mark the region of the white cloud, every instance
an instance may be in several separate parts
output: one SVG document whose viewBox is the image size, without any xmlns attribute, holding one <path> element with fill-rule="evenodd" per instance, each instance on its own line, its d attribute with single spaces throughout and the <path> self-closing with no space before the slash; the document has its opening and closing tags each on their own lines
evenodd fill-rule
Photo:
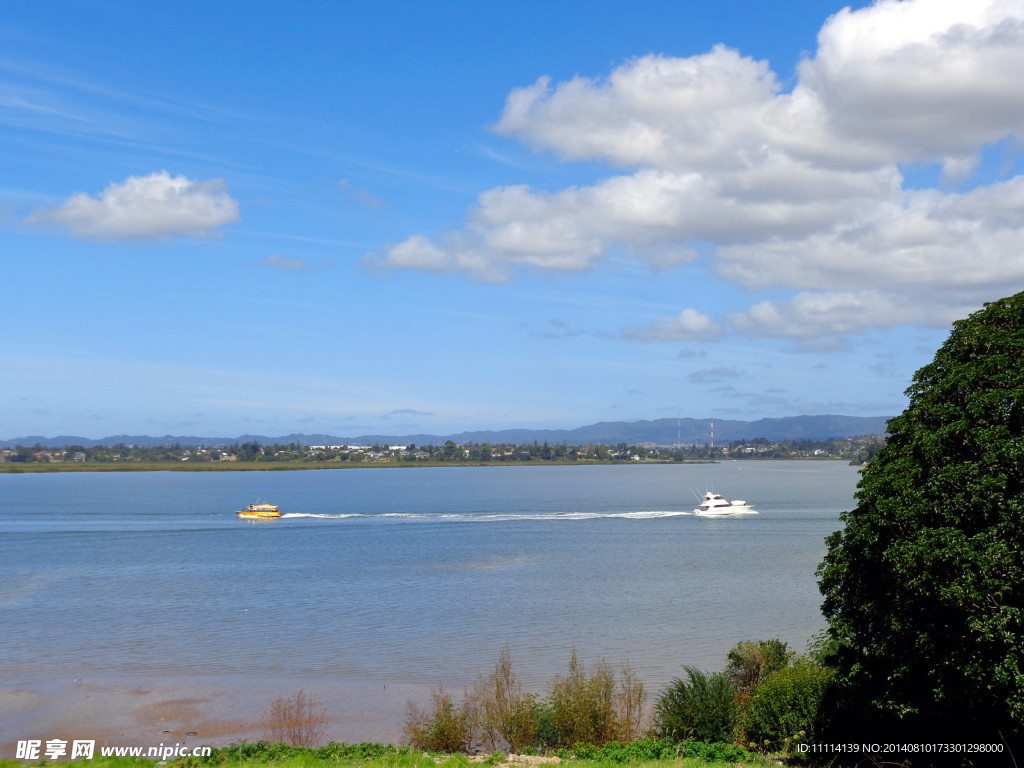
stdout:
<svg viewBox="0 0 1024 768">
<path fill-rule="evenodd" d="M 723 330 L 708 317 L 691 308 L 686 308 L 676 317 L 656 321 L 643 328 L 629 327 L 622 332 L 628 338 L 644 341 L 687 341 L 708 340 L 718 337 Z"/>
<path fill-rule="evenodd" d="M 970 286 L 989 289 L 1024 280 L 1024 264 L 1018 247 L 1024 236 L 1024 178 L 1019 177 L 963 193 L 943 193 L 930 189 L 895 195 L 858 219 L 802 238 L 776 238 L 770 242 L 724 246 L 719 252 L 721 274 L 754 290 L 779 283 L 801 288 L 897 286 L 916 285 L 935 289 Z"/>
<path fill-rule="evenodd" d="M 849 333 L 873 325 L 872 318 L 877 318 L 878 324 L 888 324 L 895 309 L 888 297 L 876 291 L 856 292 L 802 292 L 785 304 L 767 301 L 756 304 L 745 313 L 738 313 L 729 317 L 730 322 L 749 335 L 765 337 L 781 336 L 798 338 Z"/>
<path fill-rule="evenodd" d="M 792 90 L 784 92 L 769 65 L 723 46 L 686 58 L 650 55 L 624 63 L 602 78 L 577 77 L 558 84 L 545 77 L 510 93 L 495 131 L 571 161 L 597 161 L 621 170 L 589 186 L 544 192 L 521 185 L 483 191 L 463 227 L 435 240 L 417 234 L 386 252 L 379 262 L 392 267 L 466 273 L 484 279 L 506 279 L 522 268 L 566 272 L 595 269 L 614 253 L 657 270 L 693 260 L 695 242 L 711 243 L 717 275 L 754 291 L 782 287 L 795 291 L 791 300 L 760 302 L 727 318 L 729 329 L 747 334 L 805 339 L 908 323 L 944 324 L 988 300 L 1024 287 L 1024 261 L 1018 255 L 1024 229 L 1024 177 L 1015 177 L 964 191 L 904 189 L 901 163 L 942 163 L 947 184 L 969 180 L 987 145 L 1024 138 L 1024 100 L 1017 75 L 1024 70 L 1024 0 L 881 0 L 868 8 L 841 11 L 823 23 L 816 53 L 800 63 Z M 691 310 L 623 332 L 630 338 L 704 338 L 722 329 L 698 311 Z"/>
<path fill-rule="evenodd" d="M 549 78 L 541 77 L 534 85 L 512 91 L 495 130 L 507 136 L 523 139 L 541 148 L 552 149 L 571 160 L 602 160 L 618 166 L 673 168 L 681 170 L 743 165 L 742 150 L 757 150 L 758 115 L 770 106 L 778 87 L 767 62 L 757 62 L 723 46 L 716 46 L 710 53 L 686 58 L 649 55 L 629 62 L 614 70 L 605 82 L 579 77 L 552 88 Z"/>
<path fill-rule="evenodd" d="M 239 205 L 229 196 L 224 180 L 192 181 L 183 176 L 172 177 L 165 171 L 143 176 L 131 176 L 121 183 L 112 183 L 96 197 L 83 193 L 74 194 L 60 207 L 35 211 L 28 223 L 62 227 L 77 237 L 98 240 L 135 240 L 162 239 L 176 235 L 207 236 L 223 225 L 239 221 Z"/>
<path fill-rule="evenodd" d="M 830 143 L 813 145 L 815 151 L 845 163 L 855 158 L 865 163 L 907 162 L 918 160 L 961 162 L 987 144 L 1024 129 L 1024 106 L 1017 73 L 1024 71 L 1024 3 L 1019 0 L 902 0 L 886 0 L 855 12 L 845 8 L 827 21 L 819 34 L 817 56 L 800 63 L 798 84 L 791 99 L 780 99 L 781 112 L 789 111 L 790 121 L 778 138 L 797 154 L 807 132 L 791 121 L 806 121 Z"/>
<path fill-rule="evenodd" d="M 385 256 L 381 261 L 388 266 L 403 268 L 417 269 L 430 272 L 445 272 L 454 271 L 456 267 L 455 259 L 443 249 L 431 243 L 429 239 L 421 235 L 414 235 L 402 243 L 388 248 Z"/>
</svg>

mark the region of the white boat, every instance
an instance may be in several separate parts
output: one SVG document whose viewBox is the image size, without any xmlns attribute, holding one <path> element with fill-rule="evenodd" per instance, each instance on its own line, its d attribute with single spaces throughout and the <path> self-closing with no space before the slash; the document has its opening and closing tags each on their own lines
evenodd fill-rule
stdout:
<svg viewBox="0 0 1024 768">
<path fill-rule="evenodd" d="M 699 516 L 721 516 L 751 514 L 759 514 L 746 501 L 740 500 L 728 501 L 720 494 L 709 491 L 705 494 L 699 507 L 693 510 L 693 514 Z"/>
</svg>

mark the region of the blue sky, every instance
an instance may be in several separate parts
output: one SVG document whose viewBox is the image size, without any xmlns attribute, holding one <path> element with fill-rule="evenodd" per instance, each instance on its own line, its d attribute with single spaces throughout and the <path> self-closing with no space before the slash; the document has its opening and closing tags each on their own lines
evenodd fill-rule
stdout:
<svg viewBox="0 0 1024 768">
<path fill-rule="evenodd" d="M 10 3 L 0 14 L 0 290 L 6 323 L 0 354 L 0 435 L 328 433 L 344 436 L 534 427 L 569 428 L 599 421 L 689 417 L 752 419 L 802 414 L 896 415 L 905 405 L 904 390 L 959 317 L 1024 288 L 1024 181 L 1020 149 L 1024 115 L 1024 1 L 909 0 L 844 6 L 810 2 L 107 2 Z"/>
</svg>

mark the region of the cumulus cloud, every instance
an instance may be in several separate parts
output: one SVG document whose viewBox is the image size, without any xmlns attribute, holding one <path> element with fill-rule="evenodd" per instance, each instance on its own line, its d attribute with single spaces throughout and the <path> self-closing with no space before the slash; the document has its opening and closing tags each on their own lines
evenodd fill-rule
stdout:
<svg viewBox="0 0 1024 768">
<path fill-rule="evenodd" d="M 427 238 L 421 235 L 414 235 L 402 243 L 388 248 L 384 261 L 388 266 L 415 269 L 431 272 L 443 272 L 454 271 L 457 266 L 457 259 L 444 249 L 435 245 Z"/>
<path fill-rule="evenodd" d="M 239 205 L 230 196 L 223 180 L 192 181 L 183 176 L 172 177 L 165 171 L 143 176 L 133 176 L 120 183 L 112 183 L 96 197 L 83 193 L 74 194 L 59 207 L 34 211 L 28 223 L 61 227 L 77 237 L 96 240 L 133 240 L 164 239 L 176 235 L 199 237 L 208 236 L 222 226 L 239 220 Z"/>
<path fill-rule="evenodd" d="M 528 141 L 537 147 L 554 150 L 570 160 L 601 160 L 623 167 L 646 166 L 684 170 L 743 165 L 742 150 L 756 149 L 759 115 L 771 105 L 779 88 L 767 62 L 758 62 L 723 46 L 716 46 L 710 53 L 686 58 L 651 55 L 630 61 L 614 70 L 605 81 L 579 77 L 553 87 L 546 76 L 531 86 L 515 90 L 508 96 L 503 114 L 495 128 L 499 133 Z"/>
<path fill-rule="evenodd" d="M 809 128 L 826 139 L 856 142 L 856 152 L 840 145 L 813 145 L 814 151 L 847 163 L 852 159 L 867 163 L 957 159 L 976 154 L 980 147 L 1024 128 L 1024 101 L 1020 97 L 1018 73 L 1024 65 L 1024 5 L 1018 0 L 988 0 L 966 3 L 955 0 L 884 1 L 857 11 L 844 9 L 828 20 L 819 34 L 817 55 L 799 65 L 799 84 L 790 99 L 781 100 L 779 113 L 788 113 L 789 120 L 810 120 Z M 786 146 L 795 152 L 804 135 L 792 135 Z"/>
<path fill-rule="evenodd" d="M 723 331 L 806 339 L 907 323 L 944 324 L 1009 290 L 1024 288 L 1024 263 L 1018 249 L 1024 238 L 1024 177 L 1017 176 L 963 190 L 907 188 L 901 168 L 906 164 L 941 164 L 948 184 L 970 180 L 985 147 L 1024 138 L 1024 104 L 1017 74 L 1024 70 L 1024 0 L 880 0 L 868 8 L 839 11 L 821 26 L 817 50 L 798 65 L 796 82 L 786 91 L 769 65 L 724 46 L 690 57 L 648 55 L 626 62 L 603 77 L 576 77 L 558 84 L 546 77 L 510 93 L 494 130 L 570 161 L 597 161 L 611 167 L 610 176 L 589 185 L 545 192 L 522 185 L 484 191 L 463 227 L 434 240 L 417 234 L 385 251 L 377 261 L 390 267 L 464 273 L 483 279 L 507 279 L 523 268 L 564 273 L 598 268 L 613 255 L 659 270 L 696 259 L 696 243 L 710 244 L 716 274 L 752 291 L 791 288 L 792 299 L 758 302 L 717 322 L 693 309 L 623 333 L 636 340 L 708 339 Z"/>
</svg>

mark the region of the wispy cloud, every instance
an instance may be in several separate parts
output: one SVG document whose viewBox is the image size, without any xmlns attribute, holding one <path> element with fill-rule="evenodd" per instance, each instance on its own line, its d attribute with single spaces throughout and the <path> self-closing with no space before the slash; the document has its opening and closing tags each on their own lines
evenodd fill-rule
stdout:
<svg viewBox="0 0 1024 768">
<path fill-rule="evenodd" d="M 259 261 L 256 263 L 271 267 L 278 270 L 291 272 L 306 271 L 310 268 L 303 259 L 294 259 L 286 258 L 277 253 L 273 253 L 265 259 Z"/>
<path fill-rule="evenodd" d="M 688 381 L 702 384 L 734 379 L 738 378 L 742 375 L 737 369 L 729 367 L 717 367 L 700 370 L 690 373 L 687 377 Z"/>
<path fill-rule="evenodd" d="M 346 200 L 361 207 L 378 210 L 386 208 L 387 204 L 380 198 L 367 189 L 357 186 L 347 179 L 341 179 L 337 185 Z"/>
</svg>

